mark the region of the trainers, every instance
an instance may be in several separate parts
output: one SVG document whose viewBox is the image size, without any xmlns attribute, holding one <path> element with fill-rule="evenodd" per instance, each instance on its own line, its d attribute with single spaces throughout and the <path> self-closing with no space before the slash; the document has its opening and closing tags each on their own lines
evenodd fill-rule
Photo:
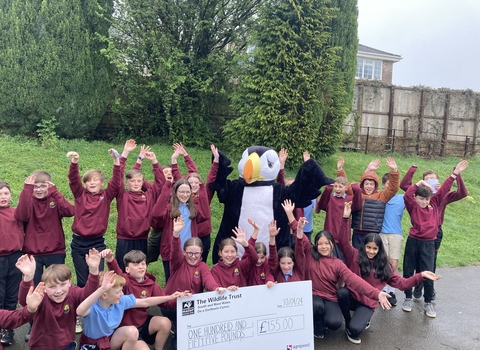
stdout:
<svg viewBox="0 0 480 350">
<path fill-rule="evenodd" d="M 171 340 L 170 345 L 173 350 L 177 350 L 177 339 L 176 334 L 173 334 L 171 338 Z"/>
<path fill-rule="evenodd" d="M 77 317 L 76 320 L 76 322 L 75 333 L 79 334 L 80 333 L 83 331 L 83 322 L 81 317 Z"/>
<path fill-rule="evenodd" d="M 412 311 L 412 306 L 413 302 L 412 298 L 405 298 L 405 299 L 402 306 L 402 310 L 408 312 Z"/>
<path fill-rule="evenodd" d="M 436 317 L 436 313 L 432 304 L 433 303 L 425 303 L 424 306 L 425 312 L 428 317 L 434 318 Z"/>
<path fill-rule="evenodd" d="M 355 344 L 361 344 L 361 339 L 359 337 L 355 337 L 351 336 L 349 331 L 346 327 L 345 332 L 345 333 L 349 341 Z"/>
<path fill-rule="evenodd" d="M 423 282 L 422 282 L 414 288 L 413 295 L 414 298 L 419 299 L 422 297 L 423 286 Z"/>
<path fill-rule="evenodd" d="M 324 338 L 324 334 L 323 330 L 319 331 L 318 331 L 314 329 L 314 337 L 319 339 L 323 339 Z"/>
<path fill-rule="evenodd" d="M 14 334 L 15 336 L 14 330 L 4 330 L 3 333 L 1 340 L 1 344 L 5 346 L 12 345 L 14 341 Z"/>
<path fill-rule="evenodd" d="M 24 338 L 25 342 L 28 342 L 30 338 L 31 334 L 32 327 L 31 324 L 27 332 L 28 333 L 26 333 Z"/>
<path fill-rule="evenodd" d="M 393 306 L 396 306 L 397 302 L 397 300 L 396 296 L 394 292 L 390 292 L 389 295 L 392 297 L 388 299 L 389 303 Z"/>
</svg>

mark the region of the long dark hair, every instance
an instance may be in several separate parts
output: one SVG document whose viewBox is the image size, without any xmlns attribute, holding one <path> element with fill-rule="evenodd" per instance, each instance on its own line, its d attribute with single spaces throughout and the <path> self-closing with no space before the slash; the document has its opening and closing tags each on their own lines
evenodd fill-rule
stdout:
<svg viewBox="0 0 480 350">
<path fill-rule="evenodd" d="M 179 209 L 180 202 L 178 199 L 177 194 L 178 188 L 182 185 L 187 185 L 191 190 L 191 186 L 188 181 L 184 179 L 180 179 L 174 184 L 172 194 L 170 200 L 171 209 L 170 216 L 172 218 L 176 218 L 181 216 L 181 213 Z M 192 194 L 187 202 L 187 205 L 190 213 L 189 218 L 191 220 L 196 217 L 197 211 L 195 205 Z"/>
<path fill-rule="evenodd" d="M 331 251 L 331 255 L 333 258 L 334 247 L 335 249 L 335 243 L 334 239 L 332 235 L 329 231 L 323 230 L 316 234 L 314 241 L 314 244 L 311 250 L 311 253 L 312 257 L 315 261 L 319 261 L 322 256 L 319 254 L 317 246 L 318 246 L 318 242 L 321 237 L 326 237 L 328 241 L 329 241 L 332 248 Z"/>
<path fill-rule="evenodd" d="M 365 237 L 360 246 L 358 250 L 358 261 L 360 268 L 362 277 L 366 277 L 370 276 L 372 265 L 374 269 L 375 277 L 379 279 L 383 282 L 386 282 L 391 277 L 393 268 L 388 260 L 388 258 L 384 248 L 382 240 L 379 234 L 373 233 L 368 233 Z M 371 242 L 375 243 L 378 247 L 378 252 L 372 260 L 367 257 L 365 245 Z"/>
</svg>

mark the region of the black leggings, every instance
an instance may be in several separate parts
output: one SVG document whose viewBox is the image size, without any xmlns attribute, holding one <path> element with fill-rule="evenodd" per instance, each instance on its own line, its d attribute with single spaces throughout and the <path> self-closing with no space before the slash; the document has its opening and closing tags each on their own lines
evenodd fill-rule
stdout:
<svg viewBox="0 0 480 350">
<path fill-rule="evenodd" d="M 85 255 L 89 253 L 89 249 L 96 248 L 100 252 L 106 248 L 103 236 L 98 238 L 93 238 L 91 239 L 82 237 L 74 234 L 72 237 L 71 246 L 71 253 L 77 279 L 77 287 L 84 287 L 87 281 L 89 273 L 89 268 L 87 264 L 85 259 Z M 104 259 L 102 258 L 100 262 L 99 269 L 102 272 L 104 268 Z"/>
<path fill-rule="evenodd" d="M 211 243 L 211 239 L 210 234 L 202 237 L 198 237 L 201 239 L 203 247 L 202 257 L 202 261 L 206 263 L 207 263 L 208 256 L 210 251 Z"/>
<path fill-rule="evenodd" d="M 339 303 L 343 316 L 345 320 L 346 327 L 349 331 L 350 335 L 356 338 L 364 331 L 374 312 L 374 310 L 358 302 L 352 295 L 349 290 L 345 287 L 338 288 L 338 297 Z M 350 315 L 350 311 L 354 311 L 353 317 Z"/>
<path fill-rule="evenodd" d="M 160 253 L 160 245 L 162 234 L 162 229 L 156 229 L 152 228 L 147 240 L 147 265 L 158 260 Z"/>
<path fill-rule="evenodd" d="M 337 330 L 341 327 L 342 323 L 342 313 L 339 304 L 335 302 L 327 300 L 313 294 L 313 311 L 314 327 L 314 331 L 317 332 L 323 333 L 323 329 L 327 328 L 331 330 Z"/>
</svg>

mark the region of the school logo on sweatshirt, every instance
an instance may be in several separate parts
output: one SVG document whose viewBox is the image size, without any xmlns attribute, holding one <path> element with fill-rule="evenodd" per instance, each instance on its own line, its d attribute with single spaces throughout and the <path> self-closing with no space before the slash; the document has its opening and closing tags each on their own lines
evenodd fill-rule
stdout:
<svg viewBox="0 0 480 350">
<path fill-rule="evenodd" d="M 195 314 L 195 301 L 193 300 L 189 301 L 186 301 L 182 302 L 182 316 L 191 315 Z"/>
<path fill-rule="evenodd" d="M 147 293 L 146 290 L 142 290 L 141 292 L 141 296 L 140 297 L 142 298 L 146 298 L 147 297 Z"/>
<path fill-rule="evenodd" d="M 239 275 L 239 270 L 240 269 L 236 268 L 235 267 L 234 272 L 235 275 Z"/>
<path fill-rule="evenodd" d="M 195 270 L 194 277 L 195 278 L 199 278 L 200 276 L 198 269 L 196 272 Z"/>
<path fill-rule="evenodd" d="M 49 203 L 50 208 L 53 208 L 51 209 L 55 208 L 56 205 L 55 202 L 53 202 L 53 201 Z"/>
<path fill-rule="evenodd" d="M 142 201 L 146 201 L 146 197 L 143 193 L 141 197 L 142 199 Z"/>
<path fill-rule="evenodd" d="M 66 304 L 64 307 L 64 314 L 66 314 L 70 312 L 70 308 L 69 304 Z"/>
<path fill-rule="evenodd" d="M 103 195 L 99 197 L 99 201 L 101 201 L 105 198 L 104 197 Z"/>
<path fill-rule="evenodd" d="M 263 281 L 265 278 L 265 273 L 263 272 L 260 274 L 260 277 Z"/>
</svg>

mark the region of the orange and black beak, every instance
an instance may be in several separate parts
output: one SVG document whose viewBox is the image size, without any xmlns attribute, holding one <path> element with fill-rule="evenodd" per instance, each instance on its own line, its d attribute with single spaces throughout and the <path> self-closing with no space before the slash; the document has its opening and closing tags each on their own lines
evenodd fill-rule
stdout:
<svg viewBox="0 0 480 350">
<path fill-rule="evenodd" d="M 260 175 L 261 166 L 260 159 L 257 153 L 254 152 L 248 156 L 247 161 L 245 162 L 243 174 L 243 179 L 247 182 L 245 183 L 250 184 L 257 181 L 263 181 L 264 177 Z"/>
</svg>

